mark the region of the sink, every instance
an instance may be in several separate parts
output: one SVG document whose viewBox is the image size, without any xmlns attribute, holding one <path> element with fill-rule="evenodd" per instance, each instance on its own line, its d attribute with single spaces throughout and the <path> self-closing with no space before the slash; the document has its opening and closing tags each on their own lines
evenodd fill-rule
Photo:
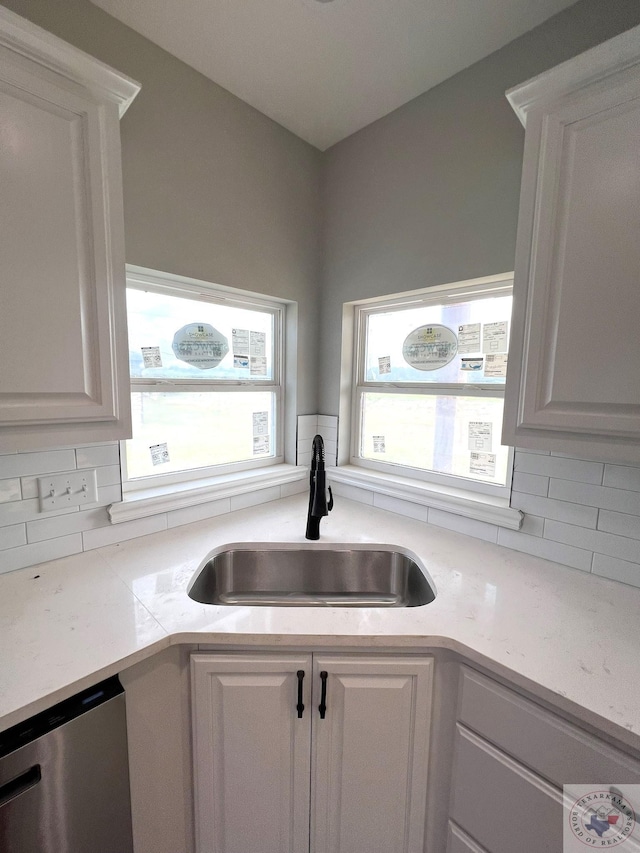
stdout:
<svg viewBox="0 0 640 853">
<path fill-rule="evenodd" d="M 206 557 L 192 579 L 187 590 L 189 597 L 200 603 L 219 605 L 388 607 L 412 607 L 427 604 L 435 599 L 435 585 L 415 555 L 403 548 L 379 544 L 279 543 L 243 543 L 227 545 L 214 551 Z"/>
</svg>

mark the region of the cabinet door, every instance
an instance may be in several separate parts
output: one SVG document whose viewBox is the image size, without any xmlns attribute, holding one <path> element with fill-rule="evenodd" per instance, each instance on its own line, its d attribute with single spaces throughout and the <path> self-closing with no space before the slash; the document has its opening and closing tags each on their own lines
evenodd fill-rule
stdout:
<svg viewBox="0 0 640 853">
<path fill-rule="evenodd" d="M 130 427 L 125 300 L 123 226 L 118 97 L 111 98 L 107 87 L 128 81 L 85 55 L 8 12 L 1 12 L 0 19 L 0 252 L 2 259 L 2 289 L 0 319 L 0 452 L 127 437 Z"/>
<path fill-rule="evenodd" d="M 588 453 L 592 456 L 630 461 L 640 459 L 640 398 L 637 373 L 640 362 L 639 305 L 640 251 L 640 28 L 623 35 L 525 85 L 510 94 L 526 123 L 525 146 L 514 287 L 514 311 L 505 403 L 503 443 L 532 448 Z"/>
<path fill-rule="evenodd" d="M 311 655 L 247 655 L 213 654 L 192 656 L 192 673 L 196 846 L 197 853 L 305 853 L 309 844 L 309 793 L 311 712 L 310 705 Z M 303 702 L 305 706 L 302 718 L 297 715 L 298 671 L 303 671 Z"/>
<path fill-rule="evenodd" d="M 312 765 L 311 853 L 423 853 L 429 726 L 431 702 L 432 661 L 407 657 L 387 658 L 316 655 L 314 661 Z M 319 711 L 322 672 L 326 672 L 326 715 L 322 720 Z"/>
</svg>

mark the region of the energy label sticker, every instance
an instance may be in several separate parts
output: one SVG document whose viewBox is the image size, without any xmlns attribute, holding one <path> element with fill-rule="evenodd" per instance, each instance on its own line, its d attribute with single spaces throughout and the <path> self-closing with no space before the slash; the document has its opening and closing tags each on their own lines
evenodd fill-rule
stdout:
<svg viewBox="0 0 640 853">
<path fill-rule="evenodd" d="M 150 446 L 150 451 L 152 463 L 155 466 L 167 463 L 170 461 L 168 450 L 167 443 Z"/>
<path fill-rule="evenodd" d="M 491 451 L 492 447 L 492 422 L 469 422 L 468 449 L 472 451 Z"/>
<path fill-rule="evenodd" d="M 373 436 L 373 447 L 374 453 L 386 453 L 385 442 L 385 436 Z"/>
<path fill-rule="evenodd" d="M 470 457 L 470 473 L 484 476 L 494 478 L 496 469 L 496 455 L 491 453 L 481 452 L 471 452 Z"/>
<path fill-rule="evenodd" d="M 378 369 L 379 375 L 390 374 L 391 372 L 390 356 L 386 356 L 378 358 Z"/>
<path fill-rule="evenodd" d="M 159 346 L 154 346 L 152 347 L 141 347 L 141 350 L 143 358 L 144 368 L 158 368 L 162 366 L 162 361 Z"/>
</svg>

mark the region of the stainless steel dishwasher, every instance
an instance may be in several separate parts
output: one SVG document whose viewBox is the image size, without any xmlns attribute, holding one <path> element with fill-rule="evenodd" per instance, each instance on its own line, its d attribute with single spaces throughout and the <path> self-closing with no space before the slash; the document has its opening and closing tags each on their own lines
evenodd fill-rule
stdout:
<svg viewBox="0 0 640 853">
<path fill-rule="evenodd" d="M 5 853 L 133 853 L 124 691 L 115 677 L 102 682 L 0 734 L 0 852 Z"/>
</svg>

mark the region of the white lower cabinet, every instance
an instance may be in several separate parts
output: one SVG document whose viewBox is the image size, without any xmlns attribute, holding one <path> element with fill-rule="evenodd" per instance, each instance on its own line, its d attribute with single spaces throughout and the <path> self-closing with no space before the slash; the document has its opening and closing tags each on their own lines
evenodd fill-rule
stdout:
<svg viewBox="0 0 640 853">
<path fill-rule="evenodd" d="M 432 659 L 422 657 L 309 654 L 225 654 L 193 654 L 192 667 L 196 848 L 199 853 L 423 853 L 432 685 Z"/>
<path fill-rule="evenodd" d="M 529 700 L 470 669 L 462 666 L 453 756 L 453 767 L 447 848 L 447 853 L 558 853 L 563 850 L 563 823 L 569 819 L 569 812 L 563 805 L 563 784 L 624 786 L 640 784 L 640 762 Z M 584 846 L 605 847 L 608 843 L 595 837 L 586 840 Z M 630 853 L 639 849 L 628 839 Z"/>
</svg>

